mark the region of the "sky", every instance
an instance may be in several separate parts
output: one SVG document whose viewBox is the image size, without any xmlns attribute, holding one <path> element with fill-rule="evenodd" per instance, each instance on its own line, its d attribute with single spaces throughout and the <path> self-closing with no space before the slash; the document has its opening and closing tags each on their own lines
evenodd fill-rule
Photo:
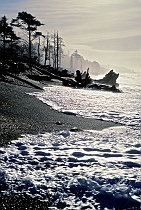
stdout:
<svg viewBox="0 0 141 210">
<path fill-rule="evenodd" d="M 72 53 L 77 49 L 79 54 L 80 54 L 86 59 L 99 62 L 101 65 L 114 66 L 118 66 L 140 71 L 141 71 L 141 0 L 70 0 L 8 0 L 0 0 L 0 16 L 6 15 L 9 21 L 17 16 L 18 12 L 26 11 L 36 17 L 41 23 L 46 24 L 38 29 L 45 34 L 47 31 L 51 32 L 58 31 L 60 36 L 62 37 L 66 46 L 64 51 Z"/>
</svg>

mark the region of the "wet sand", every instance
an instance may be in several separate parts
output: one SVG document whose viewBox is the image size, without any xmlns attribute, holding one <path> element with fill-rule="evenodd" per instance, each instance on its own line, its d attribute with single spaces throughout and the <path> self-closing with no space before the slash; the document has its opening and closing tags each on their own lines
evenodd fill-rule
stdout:
<svg viewBox="0 0 141 210">
<path fill-rule="evenodd" d="M 50 108 L 51 107 L 38 100 L 35 96 L 31 96 L 25 93 L 37 92 L 39 90 L 32 88 L 11 84 L 3 82 L 0 82 L 0 146 L 8 144 L 12 140 L 16 139 L 23 134 L 35 134 L 47 132 L 58 131 L 66 129 L 72 129 L 76 127 L 81 130 L 100 130 L 111 127 L 119 125 L 114 123 L 88 118 L 79 117 L 58 112 Z"/>
</svg>

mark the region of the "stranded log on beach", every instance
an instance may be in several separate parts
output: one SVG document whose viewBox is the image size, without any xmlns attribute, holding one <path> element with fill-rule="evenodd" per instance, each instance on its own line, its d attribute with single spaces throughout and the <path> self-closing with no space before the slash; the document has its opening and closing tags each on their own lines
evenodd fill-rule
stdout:
<svg viewBox="0 0 141 210">
<path fill-rule="evenodd" d="M 117 85 L 116 81 L 119 76 L 120 75 L 116 73 L 112 70 L 108 72 L 103 78 L 98 80 L 93 80 L 97 83 L 99 83 L 107 85 L 114 86 L 112 85 L 118 86 L 118 83 Z"/>
<path fill-rule="evenodd" d="M 29 85 L 30 86 L 35 87 L 33 88 L 44 90 L 42 88 L 30 82 L 25 79 L 19 77 L 10 73 L 6 72 L 6 75 L 18 80 Z"/>
<path fill-rule="evenodd" d="M 20 72 L 21 69 L 18 67 L 23 63 L 16 63 L 18 64 L 14 63 L 14 65 L 12 62 L 12 65 L 2 65 L 0 62 L 0 78 L 4 81 L 11 83 L 11 82 L 12 81 L 7 79 L 9 78 L 19 81 L 23 84 L 25 85 L 26 84 L 37 89 L 39 89 L 44 90 L 39 86 L 37 85 L 32 82 L 29 81 L 24 77 L 19 76 L 18 72 L 19 73 L 21 73 L 24 69 L 24 65 L 21 66 L 23 67 L 22 71 Z M 18 73 L 14 73 L 17 71 Z M 14 72 L 13 70 L 14 67 Z M 28 68 L 27 66 L 26 68 Z"/>
<path fill-rule="evenodd" d="M 116 81 L 119 75 L 120 74 L 116 74 L 112 69 L 108 74 L 106 74 L 104 78 L 100 80 L 92 80 L 89 74 L 89 68 L 83 73 L 81 73 L 79 69 L 78 71 L 77 69 L 75 78 L 65 77 L 63 77 L 59 76 L 59 71 L 57 76 L 56 72 L 54 73 L 50 72 L 50 70 L 48 69 L 44 69 L 40 67 L 34 66 L 34 69 L 36 69 L 44 75 L 38 76 L 33 76 L 29 75 L 29 78 L 42 80 L 47 81 L 47 80 L 56 79 L 62 81 L 63 85 L 66 86 L 87 88 L 91 88 L 108 91 L 116 92 L 120 92 L 120 90 L 116 87 L 117 85 Z"/>
<path fill-rule="evenodd" d="M 42 73 L 42 74 L 50 76 L 51 79 L 56 79 L 63 82 L 63 85 L 67 85 L 72 86 L 74 87 L 78 85 L 77 81 L 73 80 L 75 79 L 69 78 L 65 78 L 58 75 L 49 71 L 48 69 L 44 69 L 40 67 L 34 66 L 34 69 L 36 69 Z"/>
<path fill-rule="evenodd" d="M 115 87 L 119 85 L 116 83 L 117 77 L 118 79 L 119 74 L 117 74 L 112 70 L 103 77 L 105 78 L 98 80 L 92 80 L 89 74 L 89 67 L 86 72 L 81 73 L 79 69 L 76 72 L 76 76 L 69 74 L 67 70 L 64 70 L 60 71 L 50 66 L 38 66 L 34 65 L 28 69 L 27 70 L 27 65 L 24 64 L 19 62 L 20 63 L 13 63 L 7 68 L 3 66 L 1 66 L 1 71 L 2 69 L 1 76 L 2 79 L 5 79 L 6 76 L 16 79 L 23 83 L 30 85 L 30 86 L 39 89 L 43 89 L 39 86 L 34 84 L 34 82 L 30 81 L 27 79 L 16 74 L 15 76 L 14 71 L 16 70 L 18 74 L 24 70 L 22 68 L 21 70 L 21 65 L 24 69 L 26 65 L 26 71 L 24 71 L 24 75 L 30 79 L 33 80 L 41 82 L 42 81 L 50 81 L 54 79 L 61 81 L 64 86 L 78 87 L 81 88 L 88 88 L 102 90 L 116 92 L 120 92 L 120 90 Z M 10 72 L 13 71 L 13 73 Z"/>
<path fill-rule="evenodd" d="M 118 88 L 117 89 L 115 85 L 114 85 L 111 87 L 107 85 L 102 85 L 98 84 L 100 85 L 96 84 L 92 84 L 87 87 L 89 88 L 93 88 L 103 90 L 115 92 L 121 92 Z"/>
</svg>

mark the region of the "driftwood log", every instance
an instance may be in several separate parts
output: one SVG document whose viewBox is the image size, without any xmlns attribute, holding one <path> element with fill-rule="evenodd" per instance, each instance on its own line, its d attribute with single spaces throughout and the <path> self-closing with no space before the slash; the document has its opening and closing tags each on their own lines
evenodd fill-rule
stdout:
<svg viewBox="0 0 141 210">
<path fill-rule="evenodd" d="M 31 74 L 26 74 L 26 77 L 27 75 L 29 79 L 39 81 L 50 81 L 51 79 L 55 79 L 61 81 L 62 81 L 63 85 L 67 86 L 83 88 L 91 88 L 102 90 L 117 92 L 120 92 L 120 90 L 116 88 L 116 79 L 118 78 L 119 74 L 117 74 L 112 70 L 107 74 L 106 74 L 104 78 L 99 80 L 92 80 L 89 74 L 89 68 L 83 73 L 79 72 L 81 71 L 79 70 L 76 71 L 76 76 L 72 78 L 71 77 L 72 75 L 67 77 L 63 77 L 61 73 L 58 72 L 60 71 L 55 72 L 55 69 L 50 67 L 49 67 L 46 69 L 35 65 L 31 67 L 30 70 L 33 73 Z M 8 76 L 15 79 L 20 81 L 23 83 L 28 84 L 28 85 L 37 89 L 42 89 L 41 87 L 35 84 L 31 81 L 29 81 L 26 79 L 9 72 L 10 68 L 10 66 L 6 65 L 4 66 L 0 66 L 0 77 L 3 79 L 5 79 L 7 75 Z M 50 71 L 54 70 L 53 71 L 53 72 Z"/>
<path fill-rule="evenodd" d="M 87 88 L 91 88 L 92 90 L 92 88 L 100 90 L 110 91 L 115 92 L 120 92 L 120 90 L 113 84 L 112 86 L 101 84 L 94 83 L 96 82 L 90 78 L 89 73 L 89 69 L 87 69 L 86 75 L 86 79 L 82 73 L 82 78 L 80 78 L 81 74 L 78 73 L 79 69 L 78 71 L 77 69 L 77 75 L 75 79 L 69 78 L 64 78 L 52 73 L 47 70 L 44 69 L 40 67 L 35 66 L 33 67 L 42 73 L 42 74 L 50 76 L 51 79 L 55 79 L 59 80 L 63 82 L 63 85 L 67 86 L 78 87 Z M 113 72 L 112 70 L 110 73 Z"/>
<path fill-rule="evenodd" d="M 36 81 L 50 81 L 51 79 L 51 77 L 47 75 L 29 75 L 31 74 L 27 75 L 28 78 Z"/>
<path fill-rule="evenodd" d="M 27 80 L 15 75 L 13 75 L 13 74 L 6 71 L 4 74 L 4 76 L 8 76 L 15 79 L 27 84 L 30 86 L 31 86 L 37 89 L 44 90 L 42 88 L 36 85 L 31 82 L 27 81 Z"/>
<path fill-rule="evenodd" d="M 86 87 L 93 89 L 94 88 L 95 89 L 107 91 L 117 92 L 121 92 L 118 88 L 117 89 L 115 85 L 111 86 L 105 85 L 95 84 L 91 84 Z"/>
<path fill-rule="evenodd" d="M 118 74 L 113 71 L 113 69 L 109 71 L 103 78 L 98 80 L 94 80 L 94 82 L 107 85 L 112 86 L 114 85 L 117 86 L 119 85 L 117 84 L 116 81 L 119 76 L 119 74 Z"/>
<path fill-rule="evenodd" d="M 74 86 L 72 87 L 78 86 L 78 85 L 77 81 L 76 81 L 71 78 L 67 78 L 61 77 L 55 74 L 54 74 L 47 70 L 40 67 L 34 66 L 34 68 L 41 72 L 41 73 L 45 75 L 50 76 L 51 79 L 56 79 L 63 82 L 63 85 Z"/>
</svg>

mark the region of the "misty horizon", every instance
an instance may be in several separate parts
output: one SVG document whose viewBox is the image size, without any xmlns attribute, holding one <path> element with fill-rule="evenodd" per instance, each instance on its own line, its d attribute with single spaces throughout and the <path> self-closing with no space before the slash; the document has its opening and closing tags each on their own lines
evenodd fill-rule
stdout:
<svg viewBox="0 0 141 210">
<path fill-rule="evenodd" d="M 45 35 L 47 31 L 52 31 L 57 30 L 63 39 L 66 46 L 65 51 L 69 50 L 71 54 L 77 49 L 79 53 L 87 60 L 92 62 L 95 61 L 102 65 L 118 66 L 137 71 L 140 72 L 141 60 L 141 32 L 140 28 L 141 16 L 141 0 L 118 0 L 116 3 L 109 0 L 105 3 L 103 0 L 75 1 L 74 0 L 65 2 L 55 0 L 46 2 L 45 0 L 39 1 L 41 2 L 31 0 L 9 1 L 10 0 L 5 1 L 1 0 L 0 16 L 6 15 L 9 21 L 17 16 L 18 12 L 26 11 L 34 16 L 44 24 L 40 29 Z"/>
</svg>

